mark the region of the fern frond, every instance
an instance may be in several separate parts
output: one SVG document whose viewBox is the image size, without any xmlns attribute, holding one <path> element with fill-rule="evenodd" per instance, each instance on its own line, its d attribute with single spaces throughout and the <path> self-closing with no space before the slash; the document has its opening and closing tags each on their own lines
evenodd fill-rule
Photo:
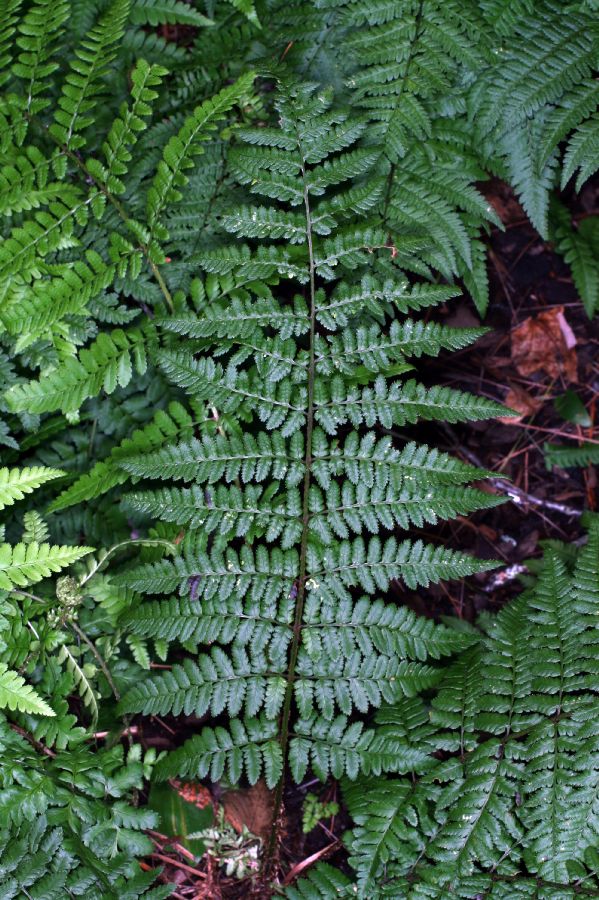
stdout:
<svg viewBox="0 0 599 900">
<path fill-rule="evenodd" d="M 463 347 L 482 334 L 478 329 L 459 331 L 432 324 L 390 322 L 397 309 L 425 308 L 452 296 L 452 289 L 422 285 L 410 289 L 405 278 L 371 276 L 363 271 L 377 249 L 388 251 L 386 232 L 367 223 L 346 225 L 344 215 L 357 198 L 352 184 L 368 180 L 379 154 L 356 147 L 365 125 L 333 105 L 329 92 L 283 80 L 277 100 L 281 128 L 238 129 L 246 147 L 235 152 L 234 166 L 240 182 L 273 202 L 239 206 L 222 220 L 226 230 L 261 243 L 227 246 L 198 256 L 212 274 L 171 317 L 161 317 L 156 325 L 167 335 L 157 361 L 170 382 L 223 415 L 254 424 L 240 433 L 199 438 L 120 463 L 135 477 L 186 481 L 186 487 L 155 486 L 125 496 L 125 507 L 139 515 L 181 527 L 185 533 L 181 555 L 122 573 L 117 583 L 144 593 L 181 595 L 156 604 L 142 604 L 126 621 L 135 634 L 169 640 L 185 635 L 185 649 L 198 655 L 126 693 L 122 710 L 241 716 L 287 717 L 288 753 L 294 778 L 301 780 L 309 764 L 320 778 L 393 768 L 393 753 L 371 747 L 372 734 L 346 718 L 434 685 L 439 671 L 425 661 L 452 650 L 447 632 L 430 633 L 416 622 L 372 601 L 354 601 L 354 587 L 369 595 L 387 591 L 391 580 L 401 580 L 412 589 L 440 579 L 462 577 L 487 566 L 461 553 L 408 540 L 399 542 L 381 533 L 497 504 L 497 498 L 466 486 L 480 473 L 413 443 L 398 450 L 372 430 L 426 418 L 459 421 L 496 415 L 500 405 L 444 388 L 429 388 L 400 378 L 412 366 L 405 360 Z M 311 302 L 274 298 L 277 272 L 307 285 Z M 190 349 L 170 349 L 172 333 L 190 335 Z M 466 188 L 463 208 L 481 213 L 478 195 Z M 316 277 L 338 282 L 333 291 L 316 287 Z M 328 336 L 316 331 L 321 309 Z M 301 719 L 295 724 L 288 718 L 293 704 Z M 357 284 L 341 279 L 358 269 Z M 222 298 L 226 290 L 234 297 L 231 305 Z M 215 644 L 207 654 L 197 645 Z M 448 196 L 458 183 L 447 181 Z"/>
<path fill-rule="evenodd" d="M 202 144 L 206 141 L 229 110 L 250 92 L 254 78 L 251 72 L 240 78 L 235 84 L 225 88 L 218 94 L 195 109 L 192 115 L 187 118 L 176 136 L 172 137 L 164 148 L 163 157 L 158 166 L 147 200 L 147 215 L 148 225 L 151 232 L 157 231 L 159 237 L 165 238 L 164 226 L 160 227 L 160 220 L 167 206 L 181 199 L 182 194 L 180 188 L 187 184 L 188 176 L 184 173 L 192 167 L 194 157 L 203 151 Z"/>
<path fill-rule="evenodd" d="M 0 510 L 13 504 L 42 485 L 65 474 L 59 470 L 40 466 L 33 466 L 25 469 L 10 469 L 3 467 L 0 471 Z"/>
<path fill-rule="evenodd" d="M 19 35 L 16 42 L 21 51 L 12 69 L 13 74 L 26 82 L 24 98 L 24 110 L 27 115 L 37 115 L 52 102 L 44 96 L 50 85 L 48 78 L 60 67 L 58 61 L 52 61 L 52 57 L 56 50 L 54 44 L 61 35 L 63 26 L 69 14 L 69 5 L 67 0 L 36 0 L 19 25 Z"/>
<path fill-rule="evenodd" d="M 599 464 L 599 445 L 595 444 L 583 444 L 578 447 L 572 447 L 556 445 L 547 442 L 543 447 L 544 457 L 546 465 L 549 468 L 554 465 L 562 468 L 581 467 Z"/>
<path fill-rule="evenodd" d="M 165 780 L 177 774 L 202 778 L 208 777 L 217 781 L 225 774 L 235 784 L 244 773 L 252 785 L 257 782 L 263 771 L 268 785 L 273 786 L 279 779 L 282 769 L 282 761 L 277 736 L 277 724 L 264 718 L 241 721 L 235 718 L 229 722 L 229 729 L 206 727 L 181 748 L 159 762 L 155 770 L 157 779 Z"/>
<path fill-rule="evenodd" d="M 85 137 L 81 133 L 93 123 L 92 113 L 96 106 L 103 90 L 103 78 L 116 54 L 116 46 L 122 38 L 130 9 L 130 0 L 115 0 L 99 19 L 96 25 L 81 43 L 75 52 L 76 59 L 71 62 L 70 70 L 66 77 L 58 103 L 59 109 L 55 112 L 54 121 L 50 128 L 50 132 L 57 142 L 70 150 L 77 150 L 85 145 Z"/>
<path fill-rule="evenodd" d="M 557 201 L 551 204 L 551 214 L 552 236 L 555 242 L 556 250 L 561 253 L 571 269 L 574 283 L 583 303 L 587 315 L 591 318 L 599 307 L 599 266 L 596 253 L 599 242 L 599 218 L 591 217 L 584 219 L 575 229 L 566 210 Z"/>
<path fill-rule="evenodd" d="M 16 31 L 17 25 L 19 18 L 19 9 L 21 5 L 21 0 L 3 0 L 0 9 L 0 84 L 6 83 L 10 77 L 10 65 L 12 61 L 13 37 Z"/>
<path fill-rule="evenodd" d="M 24 514 L 23 519 L 24 531 L 23 529 L 22 543 L 29 544 L 35 542 L 39 544 L 49 541 L 49 532 L 48 527 L 41 515 L 34 510 L 29 510 Z"/>
<path fill-rule="evenodd" d="M 178 402 L 172 402 L 166 410 L 158 410 L 151 422 L 142 429 L 134 431 L 132 435 L 113 448 L 108 458 L 97 463 L 90 471 L 83 474 L 50 504 L 49 513 L 64 509 L 70 506 L 97 498 L 117 486 L 124 483 L 128 478 L 126 462 L 140 452 L 150 455 L 150 450 L 155 452 L 171 439 L 187 436 L 192 431 L 192 420 L 184 408 Z"/>
<path fill-rule="evenodd" d="M 321 863 L 311 868 L 306 876 L 293 885 L 286 889 L 285 896 L 292 900 L 328 900 L 328 898 L 350 896 L 352 885 L 349 878 L 343 873 L 334 867 L 325 863 Z"/>
<path fill-rule="evenodd" d="M 421 700 L 406 701 L 376 715 L 379 726 L 371 745 L 403 756 L 407 777 L 368 778 L 345 784 L 344 795 L 355 825 L 347 840 L 358 897 L 410 896 L 409 885 L 422 895 L 470 897 L 498 872 L 505 872 L 510 895 L 529 896 L 531 871 L 539 883 L 550 883 L 567 896 L 571 893 L 572 867 L 583 873 L 590 862 L 581 841 L 592 847 L 597 835 L 596 793 L 599 776 L 599 756 L 590 721 L 597 707 L 594 653 L 599 554 L 599 530 L 594 525 L 587 546 L 579 552 L 572 575 L 554 553 L 546 553 L 538 582 L 487 623 L 487 635 L 451 666 L 433 700 L 431 715 Z"/>
<path fill-rule="evenodd" d="M 29 281 L 37 270 L 40 259 L 57 250 L 69 248 L 76 243 L 73 233 L 76 221 L 85 222 L 91 199 L 81 199 L 78 190 L 73 194 L 67 189 L 64 195 L 72 201 L 69 205 L 65 205 L 60 198 L 54 198 L 45 210 L 37 212 L 34 217 L 15 227 L 0 243 L 0 274 L 7 282 L 18 274 L 19 280 Z"/>
<path fill-rule="evenodd" d="M 502 76 L 487 95 L 485 111 L 480 121 L 480 129 L 490 130 L 501 121 L 504 128 L 508 129 L 522 122 L 546 104 L 560 99 L 563 94 L 591 74 L 593 62 L 593 39 L 586 14 L 571 11 L 566 18 L 560 15 L 560 5 L 548 2 L 545 15 L 535 18 L 521 18 L 518 35 L 511 38 L 509 49 L 501 54 L 501 66 Z"/>
<path fill-rule="evenodd" d="M 597 154 L 599 150 L 599 114 L 595 114 L 580 125 L 569 140 L 564 156 L 564 163 L 562 177 L 562 185 L 565 186 L 572 177 L 576 174 L 575 190 L 579 191 L 583 185 L 598 169 Z"/>
<path fill-rule="evenodd" d="M 179 24 L 200 27 L 209 26 L 213 24 L 212 20 L 203 15 L 199 12 L 180 0 L 132 0 L 130 19 L 134 24 L 155 26 L 165 24 Z"/>
<path fill-rule="evenodd" d="M 23 587 L 33 584 L 70 565 L 79 559 L 91 552 L 93 548 L 87 547 L 52 546 L 46 543 L 40 544 L 34 542 L 27 544 L 20 543 L 14 546 L 5 543 L 0 545 L 0 588 L 10 591 L 14 586 Z"/>
<path fill-rule="evenodd" d="M 95 178 L 105 184 L 108 191 L 115 196 L 124 193 L 126 188 L 122 178 L 127 172 L 132 156 L 131 149 L 138 139 L 138 134 L 147 127 L 144 119 L 152 113 L 152 104 L 158 96 L 157 88 L 168 71 L 162 66 L 148 64 L 144 60 L 140 60 L 131 74 L 132 89 L 131 90 L 132 102 L 130 107 L 123 105 L 119 116 L 114 121 L 103 145 L 103 151 L 106 161 L 106 167 L 93 160 L 87 162 L 87 169 Z"/>
<path fill-rule="evenodd" d="M 41 337 L 52 333 L 52 329 L 68 316 L 84 316 L 89 314 L 88 304 L 114 282 L 117 272 L 116 265 L 106 264 L 94 251 L 88 251 L 85 261 L 79 261 L 51 279 L 36 279 L 30 286 L 19 291 L 14 301 L 6 305 L 0 313 L 0 320 L 10 335 L 17 336 L 19 349 L 25 349 Z"/>
<path fill-rule="evenodd" d="M 255 437 L 250 434 L 205 436 L 199 439 L 193 438 L 188 442 L 170 445 L 159 451 L 138 456 L 126 455 L 118 465 L 127 472 L 138 477 L 211 484 L 220 480 L 231 483 L 239 479 L 248 484 L 254 481 L 261 482 L 271 477 L 278 481 L 284 481 L 287 487 L 295 487 L 300 483 L 304 470 L 300 461 L 303 454 L 303 440 L 301 434 L 295 433 L 288 443 L 276 432 L 271 435 L 261 432 Z"/>
<path fill-rule="evenodd" d="M 55 712 L 51 708 L 35 691 L 32 687 L 26 684 L 24 680 L 18 673 L 10 671 L 5 664 L 0 662 L 0 707 L 43 716 L 54 716 Z"/>
<path fill-rule="evenodd" d="M 513 127 L 503 138 L 502 143 L 511 182 L 516 189 L 523 206 L 533 225 L 542 236 L 548 238 L 549 193 L 554 184 L 557 159 L 554 153 L 542 165 L 538 157 L 538 147 L 539 129 L 538 124 L 534 122 Z"/>
<path fill-rule="evenodd" d="M 145 341 L 147 337 L 141 329 L 131 329 L 127 332 L 117 328 L 110 334 L 102 333 L 89 347 L 81 351 L 78 359 L 69 358 L 56 370 L 40 380 L 16 385 L 8 391 L 7 400 L 11 409 L 17 411 L 25 409 L 38 413 L 60 410 L 67 412 L 76 411 L 87 398 L 93 396 L 103 390 L 110 395 L 118 387 L 126 387 L 133 377 L 134 369 L 139 374 L 144 374 L 147 364 Z"/>
<path fill-rule="evenodd" d="M 99 710 L 96 695 L 92 686 L 86 674 L 73 653 L 66 644 L 62 644 L 57 655 L 57 661 L 61 664 L 65 664 L 67 670 L 73 678 L 74 685 L 75 685 L 84 705 L 90 710 L 93 724 L 97 721 Z"/>
</svg>

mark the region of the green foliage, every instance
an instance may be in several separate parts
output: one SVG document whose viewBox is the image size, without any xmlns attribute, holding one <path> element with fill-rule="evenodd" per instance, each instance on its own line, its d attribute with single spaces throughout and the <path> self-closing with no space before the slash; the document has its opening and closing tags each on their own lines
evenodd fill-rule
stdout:
<svg viewBox="0 0 599 900">
<path fill-rule="evenodd" d="M 552 237 L 557 251 L 563 256 L 565 261 L 570 267 L 574 283 L 587 314 L 591 319 L 599 307 L 599 265 L 598 261 L 599 251 L 599 216 L 589 216 L 575 225 L 571 223 L 567 210 L 555 201 L 552 205 Z"/>
<path fill-rule="evenodd" d="M 595 525 L 571 572 L 555 553 L 547 551 L 537 582 L 486 624 L 479 642 L 448 668 L 429 705 L 418 698 L 377 712 L 377 738 L 381 746 L 398 754 L 402 777 L 369 778 L 345 783 L 344 798 L 355 825 L 345 839 L 357 883 L 341 890 L 341 896 L 378 897 L 469 897 L 478 891 L 492 897 L 549 896 L 576 897 L 581 880 L 587 889 L 597 890 L 594 849 L 597 838 L 596 796 L 599 756 L 592 723 L 597 706 L 594 616 L 599 598 L 599 529 Z M 329 866 L 289 892 L 288 896 L 339 896 Z M 326 887 L 321 894 L 310 894 L 319 877 Z"/>
<path fill-rule="evenodd" d="M 186 535 L 177 559 L 146 564 L 120 575 L 118 583 L 145 593 L 179 592 L 181 599 L 140 605 L 130 622 L 139 635 L 218 645 L 129 690 L 120 705 L 122 713 L 228 715 L 240 724 L 220 737 L 236 756 L 226 758 L 233 781 L 244 771 L 253 783 L 263 771 L 269 785 L 279 781 L 287 752 L 295 778 L 302 778 L 310 759 L 320 772 L 347 767 L 357 774 L 355 755 L 340 763 L 321 742 L 325 722 L 346 731 L 346 717 L 434 684 L 438 671 L 424 661 L 451 652 L 455 638 L 386 606 L 353 601 L 353 587 L 368 595 L 384 592 L 393 578 L 411 587 L 470 573 L 485 566 L 446 548 L 385 536 L 383 532 L 451 517 L 498 502 L 495 498 L 463 485 L 480 474 L 440 456 L 437 470 L 426 465 L 430 450 L 409 445 L 399 454 L 387 442 L 377 446 L 376 423 L 389 427 L 421 418 L 463 420 L 494 415 L 500 407 L 444 388 L 425 388 L 413 380 L 401 381 L 407 359 L 465 345 L 481 334 L 394 320 L 391 316 L 387 329 L 372 316 L 353 313 L 351 330 L 329 317 L 325 333 L 316 330 L 316 323 L 333 298 L 348 294 L 351 282 L 339 281 L 365 265 L 374 240 L 385 243 L 368 228 L 344 226 L 345 201 L 354 190 L 346 180 L 368 178 L 374 155 L 352 149 L 363 127 L 332 105 L 330 95 L 282 77 L 276 102 L 280 129 L 242 129 L 237 134 L 248 146 L 236 150 L 233 165 L 238 178 L 266 201 L 223 217 L 223 226 L 237 235 L 263 239 L 256 252 L 233 247 L 203 255 L 204 264 L 239 261 L 247 279 L 271 277 L 282 272 L 308 285 L 307 302 L 285 302 L 267 288 L 260 291 L 276 314 L 239 326 L 219 317 L 217 333 L 199 311 L 186 313 L 185 330 L 204 335 L 200 351 L 160 350 L 157 360 L 169 380 L 190 394 L 253 426 L 241 435 L 197 439 L 122 462 L 137 477 L 184 480 L 190 487 L 162 487 L 124 495 L 125 509 L 181 527 Z M 211 766 L 211 730 L 160 768 L 163 775 L 180 759 L 186 774 L 204 774 Z M 284 738 L 273 746 L 271 725 L 282 717 Z M 342 425 L 351 428 L 339 453 L 337 434 Z M 387 641 L 377 638 L 383 619 L 390 629 Z M 360 765 L 371 765 L 365 744 Z M 384 259 L 374 266 L 392 273 Z M 317 287 L 317 277 L 334 288 Z M 298 710 L 292 725 L 291 704 Z"/>
<path fill-rule="evenodd" d="M 157 824 L 155 815 L 146 810 L 136 809 L 123 799 L 129 789 L 140 786 L 152 760 L 143 760 L 137 749 L 125 756 L 122 746 L 98 753 L 83 749 L 42 759 L 2 719 L 0 726 L 1 751 L 17 761 L 15 765 L 1 767 L 2 802 L 0 806 L 0 867 L 3 889 L 7 896 L 43 896 L 58 900 L 69 894 L 112 900 L 118 896 L 151 900 L 165 900 L 170 894 L 170 886 L 152 887 L 154 872 L 142 873 L 134 857 L 150 850 L 152 844 L 142 831 Z"/>
<path fill-rule="evenodd" d="M 12 469 L 4 468 L 0 469 L 0 510 L 15 503 L 15 501 L 23 499 L 25 495 L 30 493 L 43 484 L 59 477 L 63 474 L 60 470 L 56 470 L 44 467 L 33 467 L 26 469 Z"/>
<path fill-rule="evenodd" d="M 276 790 L 275 829 L 284 778 L 341 779 L 355 827 L 348 845 L 359 891 L 393 896 L 508 895 L 514 873 L 523 896 L 536 878 L 561 885 L 586 876 L 594 823 L 584 715 L 593 671 L 579 608 L 566 621 L 562 593 L 582 590 L 554 559 L 536 589 L 501 613 L 486 638 L 419 616 L 397 598 L 445 579 L 466 577 L 492 567 L 430 536 L 434 526 L 501 502 L 479 485 L 489 474 L 418 441 L 417 423 L 467 423 L 502 414 L 500 404 L 434 383 L 425 361 L 472 345 L 486 330 L 443 325 L 445 306 L 465 289 L 482 315 L 488 302 L 484 236 L 499 220 L 480 189 L 491 174 L 511 181 L 533 223 L 564 254 L 589 317 L 597 310 L 597 234 L 593 216 L 572 224 L 567 211 L 549 199 L 559 183 L 580 189 L 597 167 L 596 3 L 519 0 L 405 0 L 191 3 L 176 0 L 0 1 L 0 376 L 0 504 L 4 517 L 0 547 L 0 740 L 5 763 L 0 764 L 0 869 L 7 896 L 159 899 L 168 895 L 135 861 L 151 848 L 142 831 L 159 823 L 135 795 L 156 765 L 156 781 L 178 777 L 265 781 Z M 184 715 L 204 718 L 189 740 L 157 761 L 133 742 L 126 755 L 119 737 L 134 715 Z M 290 889 L 290 897 L 336 896 L 357 886 L 326 865 Z M 563 705 L 582 704 L 558 719 L 554 687 L 562 637 L 574 647 L 562 661 Z M 548 462 L 594 460 L 591 443 L 575 451 L 548 448 Z M 228 848 L 254 867 L 258 845 L 228 834 Z M 263 848 L 265 877 L 272 874 L 275 833 Z M 573 823 L 584 836 L 573 850 Z"/>
<path fill-rule="evenodd" d="M 545 461 L 547 469 L 554 465 L 564 468 L 577 467 L 582 467 L 599 464 L 599 445 L 595 444 L 587 443 L 574 447 L 563 446 L 546 443 L 543 448 Z"/>
<path fill-rule="evenodd" d="M 0 662 L 0 708 L 6 708 L 46 716 L 54 715 L 53 711 L 43 699 L 29 686 L 25 684 L 23 679 L 15 672 L 8 670 L 4 664 Z"/>
<path fill-rule="evenodd" d="M 329 818 L 338 814 L 339 810 L 339 803 L 332 801 L 324 802 L 319 800 L 317 796 L 312 793 L 308 793 L 305 798 L 302 810 L 302 831 L 307 834 L 315 828 L 322 819 Z"/>
</svg>

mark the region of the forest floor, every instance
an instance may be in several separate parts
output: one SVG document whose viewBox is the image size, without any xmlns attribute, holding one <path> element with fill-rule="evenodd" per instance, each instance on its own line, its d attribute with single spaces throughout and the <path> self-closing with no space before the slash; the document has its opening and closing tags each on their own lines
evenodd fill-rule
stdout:
<svg viewBox="0 0 599 900">
<path fill-rule="evenodd" d="M 596 474 L 593 467 L 565 469 L 545 466 L 543 445 L 548 442 L 572 447 L 583 441 L 599 443 L 599 430 L 594 428 L 599 387 L 599 322 L 588 319 L 574 287 L 568 265 L 535 233 L 512 192 L 501 182 L 491 181 L 481 187 L 503 222 L 504 230 L 493 229 L 488 238 L 491 304 L 484 322 L 490 331 L 468 350 L 439 357 L 428 371 L 432 381 L 500 400 L 519 412 L 518 417 L 457 427 L 437 425 L 418 430 L 419 438 L 497 474 L 486 489 L 509 497 L 503 505 L 425 532 L 430 536 L 478 556 L 502 561 L 498 570 L 459 582 L 434 586 L 425 592 L 413 593 L 396 584 L 394 593 L 398 603 L 406 603 L 425 616 L 455 615 L 472 623 L 482 611 L 495 612 L 521 588 L 520 578 L 548 540 L 576 541 L 584 533 L 580 522 L 582 511 L 596 508 Z M 286 826 L 279 856 L 289 884 L 320 858 L 344 867 L 341 837 L 348 824 L 342 808 L 306 835 L 301 832 L 302 805 L 308 791 L 315 791 L 323 802 L 340 801 L 336 783 L 308 782 L 300 787 L 290 786 L 285 796 Z M 164 866 L 162 878 L 176 884 L 174 899 L 250 897 L 250 882 L 225 875 L 205 857 L 199 863 L 183 845 L 156 834 L 156 854 L 147 864 Z M 237 832 L 243 823 L 256 834 L 263 830 L 270 798 L 264 787 L 218 795 L 219 789 L 197 786 L 197 806 L 218 802 Z M 479 326 L 481 322 L 472 303 L 465 297 L 440 310 L 443 322 L 458 326 Z M 588 184 L 570 208 L 574 221 L 599 212 L 599 179 Z M 168 722 L 160 722 L 146 741 L 160 749 L 167 749 L 175 739 Z M 560 406 L 560 399 L 575 393 L 586 409 L 587 421 Z M 198 725 L 190 720 L 190 732 Z M 397 437 L 411 437 L 407 431 Z"/>
</svg>

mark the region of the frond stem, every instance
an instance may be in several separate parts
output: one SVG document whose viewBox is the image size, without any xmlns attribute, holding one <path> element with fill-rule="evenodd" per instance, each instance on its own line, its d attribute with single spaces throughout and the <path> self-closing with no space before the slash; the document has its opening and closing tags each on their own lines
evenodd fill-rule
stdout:
<svg viewBox="0 0 599 900">
<path fill-rule="evenodd" d="M 302 152 L 301 174 L 303 183 L 303 194 L 306 222 L 306 234 L 309 264 L 310 319 L 309 340 L 309 355 L 307 385 L 307 409 L 302 512 L 302 524 L 296 604 L 285 695 L 281 717 L 279 741 L 284 764 L 287 754 L 289 739 L 291 708 L 296 666 L 300 647 L 307 578 L 307 558 L 310 514 L 309 505 L 309 496 L 311 481 L 312 455 L 312 445 L 315 406 L 314 395 L 316 362 L 315 355 L 316 313 L 315 260 L 313 244 L 311 210 L 305 160 Z M 276 787 L 270 833 L 266 849 L 263 866 L 263 879 L 268 879 L 272 874 L 277 842 L 278 824 L 282 802 L 285 778 L 283 773 Z M 298 146 L 301 153 L 301 140 L 298 133 Z"/>
</svg>

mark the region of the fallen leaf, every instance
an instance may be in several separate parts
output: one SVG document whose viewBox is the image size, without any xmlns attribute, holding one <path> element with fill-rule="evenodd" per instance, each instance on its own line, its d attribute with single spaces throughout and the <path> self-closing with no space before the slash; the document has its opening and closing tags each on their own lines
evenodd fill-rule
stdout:
<svg viewBox="0 0 599 900">
<path fill-rule="evenodd" d="M 566 382 L 574 382 L 578 380 L 577 369 L 576 338 L 565 317 L 563 306 L 553 307 L 535 316 L 526 319 L 511 331 L 511 356 L 513 364 L 521 375 L 528 376 L 539 371 L 543 372 L 553 379 L 563 376 Z"/>
<path fill-rule="evenodd" d="M 241 832 L 244 826 L 253 834 L 266 840 L 269 834 L 273 812 L 274 792 L 268 789 L 264 781 L 260 780 L 248 789 L 226 791 L 221 798 L 221 802 L 224 808 L 226 819 L 236 831 Z"/>
<path fill-rule="evenodd" d="M 517 385 L 513 385 L 509 389 L 504 402 L 506 406 L 521 414 L 513 417 L 509 416 L 501 417 L 500 421 L 508 424 L 520 422 L 525 417 L 534 415 L 543 406 L 543 401 L 530 395 L 527 391 Z"/>
</svg>

